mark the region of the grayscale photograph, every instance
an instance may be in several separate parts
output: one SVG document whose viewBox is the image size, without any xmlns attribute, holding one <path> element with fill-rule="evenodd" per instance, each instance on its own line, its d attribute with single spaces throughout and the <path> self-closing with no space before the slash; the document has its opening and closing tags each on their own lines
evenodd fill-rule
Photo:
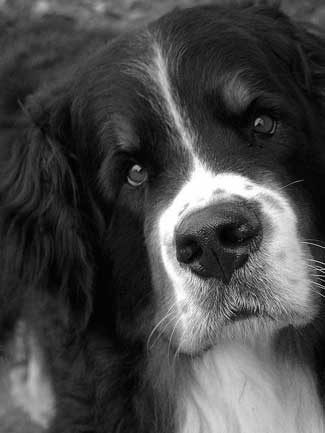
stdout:
<svg viewBox="0 0 325 433">
<path fill-rule="evenodd" d="M 325 0 L 0 0 L 0 433 L 325 433 L 325 183 Z"/>
</svg>

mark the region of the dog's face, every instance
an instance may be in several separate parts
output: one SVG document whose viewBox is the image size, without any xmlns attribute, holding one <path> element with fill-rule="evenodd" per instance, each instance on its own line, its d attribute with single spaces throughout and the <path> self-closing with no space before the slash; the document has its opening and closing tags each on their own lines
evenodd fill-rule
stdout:
<svg viewBox="0 0 325 433">
<path fill-rule="evenodd" d="M 119 331 L 131 333 L 136 326 L 148 340 L 148 348 L 160 336 L 181 352 L 193 353 L 202 350 L 224 338 L 241 338 L 261 332 L 272 332 L 288 325 L 304 326 L 315 318 L 319 309 L 318 293 L 322 289 L 316 260 L 322 261 L 321 249 L 312 245 L 324 240 L 322 221 L 324 217 L 322 183 L 323 153 L 320 132 L 321 115 L 317 99 L 311 90 L 313 77 L 308 65 L 308 54 L 300 45 L 293 25 L 275 10 L 258 8 L 227 9 L 208 7 L 174 12 L 149 26 L 146 30 L 120 39 L 94 57 L 79 73 L 72 92 L 79 97 L 71 111 L 78 134 L 73 131 L 75 152 L 82 161 L 81 177 L 88 176 L 107 222 L 100 242 L 111 267 L 106 279 L 105 261 L 97 290 L 110 292 L 111 311 Z"/>
<path fill-rule="evenodd" d="M 307 97 L 302 90 L 302 70 L 293 71 L 291 62 L 298 53 L 288 39 L 283 46 L 284 35 L 272 36 L 261 32 L 260 25 L 276 23 L 272 17 L 244 15 L 236 20 L 236 14 L 223 17 L 219 10 L 208 8 L 171 14 L 149 28 L 149 34 L 142 34 L 139 43 L 145 45 L 145 53 L 126 62 L 127 66 L 121 67 L 124 84 L 133 89 L 132 100 L 125 99 L 123 109 L 108 116 L 109 134 L 115 129 L 115 146 L 126 169 L 121 177 L 112 220 L 110 242 L 113 249 L 111 256 L 117 273 L 115 278 L 124 290 L 134 291 L 139 300 L 150 275 L 156 329 L 183 351 L 195 351 L 214 343 L 222 338 L 273 330 L 290 324 L 302 326 L 313 319 L 318 309 L 315 293 L 321 289 L 316 285 L 313 257 L 308 239 L 319 239 L 321 235 L 311 218 L 317 210 L 313 200 L 318 188 L 311 172 L 317 159 Z M 109 158 L 109 170 L 124 172 L 111 166 L 115 156 Z M 116 93 L 117 100 L 124 93 L 119 89 Z M 255 26 L 248 26 L 251 19 L 256 19 Z M 105 174 L 101 179 L 104 185 L 108 180 Z"/>
</svg>

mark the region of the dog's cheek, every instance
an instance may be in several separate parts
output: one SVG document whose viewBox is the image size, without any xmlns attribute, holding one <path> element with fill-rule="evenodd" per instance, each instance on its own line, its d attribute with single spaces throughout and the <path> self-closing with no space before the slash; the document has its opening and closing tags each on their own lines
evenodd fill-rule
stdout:
<svg viewBox="0 0 325 433">
<path fill-rule="evenodd" d="M 150 320 L 152 297 L 149 261 L 143 232 L 144 216 L 139 201 L 135 201 L 136 197 L 125 194 L 116 204 L 111 219 L 108 237 L 106 240 L 108 255 L 110 263 L 110 278 L 108 290 L 113 291 L 112 298 L 114 304 L 112 311 L 115 317 L 115 324 L 118 331 L 124 337 L 135 339 L 147 333 L 147 329 L 150 325 Z"/>
<path fill-rule="evenodd" d="M 261 251 L 265 262 L 265 273 L 268 283 L 270 294 L 275 304 L 282 310 L 290 312 L 296 324 L 301 323 L 308 322 L 314 314 L 314 308 L 311 293 L 311 287 L 308 268 L 309 252 L 302 239 L 299 230 L 299 214 L 290 198 L 275 190 L 271 194 L 273 198 L 272 202 L 266 199 L 271 197 L 266 195 L 259 195 L 264 213 L 270 221 L 270 228 L 269 233 L 265 235 L 265 241 Z"/>
</svg>

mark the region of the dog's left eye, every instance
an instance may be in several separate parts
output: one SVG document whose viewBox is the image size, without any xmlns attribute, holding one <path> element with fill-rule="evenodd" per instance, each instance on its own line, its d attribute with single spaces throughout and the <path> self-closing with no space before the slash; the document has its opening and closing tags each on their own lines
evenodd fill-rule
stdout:
<svg viewBox="0 0 325 433">
<path fill-rule="evenodd" d="M 148 176 L 147 170 L 143 167 L 138 164 L 134 164 L 130 169 L 127 176 L 127 181 L 131 186 L 136 187 L 137 187 L 141 185 L 147 180 Z"/>
<path fill-rule="evenodd" d="M 267 135 L 272 135 L 275 133 L 277 126 L 277 121 L 271 117 L 267 115 L 260 115 L 254 119 L 253 126 L 253 128 L 254 132 Z"/>
</svg>

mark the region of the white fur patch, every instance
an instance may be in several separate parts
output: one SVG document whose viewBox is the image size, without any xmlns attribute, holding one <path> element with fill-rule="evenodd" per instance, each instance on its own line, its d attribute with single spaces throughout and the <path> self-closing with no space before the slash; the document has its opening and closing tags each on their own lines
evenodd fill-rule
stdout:
<svg viewBox="0 0 325 433">
<path fill-rule="evenodd" d="M 175 294 L 175 298 L 178 304 L 188 303 L 190 307 L 195 305 L 195 299 L 190 299 L 188 290 L 189 284 L 196 284 L 199 278 L 192 275 L 190 271 L 181 267 L 177 261 L 174 236 L 175 229 L 182 219 L 194 211 L 225 200 L 231 200 L 239 197 L 248 201 L 255 201 L 259 203 L 265 218 L 272 228 L 263 238 L 260 249 L 255 258 L 263 264 L 266 271 L 263 277 L 267 282 L 275 301 L 281 303 L 284 308 L 292 309 L 303 316 L 313 316 L 314 312 L 312 304 L 311 292 L 306 263 L 306 252 L 299 238 L 297 228 L 297 218 L 290 203 L 278 186 L 270 184 L 266 185 L 259 184 L 241 175 L 228 172 L 215 174 L 202 163 L 195 158 L 194 168 L 188 179 L 170 204 L 161 214 L 158 222 L 160 251 L 165 270 Z M 188 322 L 185 315 L 183 315 L 183 327 L 187 328 Z"/>
<path fill-rule="evenodd" d="M 169 125 L 173 131 L 177 132 L 179 139 L 178 145 L 182 146 L 193 154 L 193 147 L 196 140 L 196 136 L 184 111 L 179 103 L 176 89 L 172 89 L 168 69 L 168 58 L 163 56 L 162 50 L 158 43 L 154 42 L 151 48 L 150 58 L 143 62 L 137 61 L 132 61 L 132 67 L 125 70 L 129 75 L 134 75 L 155 90 L 156 96 L 155 100 L 150 100 L 153 107 L 164 120 Z M 172 61 L 176 61 L 173 57 Z"/>
<path fill-rule="evenodd" d="M 43 356 L 38 345 L 33 337 L 29 335 L 28 342 L 26 363 L 18 365 L 11 370 L 10 377 L 11 393 L 15 404 L 31 417 L 32 421 L 43 428 L 47 428 L 55 412 L 55 400 L 50 382 L 45 372 Z"/>
<path fill-rule="evenodd" d="M 297 360 L 293 361 L 275 359 L 275 355 L 271 352 L 269 342 L 265 342 L 260 346 L 249 347 L 243 345 L 230 342 L 220 345 L 206 354 L 201 358 L 193 361 L 193 376 L 185 388 L 181 400 L 181 404 L 179 433 L 320 433 L 325 431 L 323 412 L 317 393 L 314 379 L 310 370 Z"/>
<path fill-rule="evenodd" d="M 163 56 L 160 48 L 157 43 L 154 46 L 154 55 L 152 67 L 153 67 L 152 74 L 152 78 L 158 86 L 167 110 L 180 137 L 184 146 L 189 150 L 193 151 L 194 135 L 190 130 L 189 124 L 177 101 L 177 95 L 172 91 L 168 75 L 168 65 L 167 61 Z"/>
</svg>

